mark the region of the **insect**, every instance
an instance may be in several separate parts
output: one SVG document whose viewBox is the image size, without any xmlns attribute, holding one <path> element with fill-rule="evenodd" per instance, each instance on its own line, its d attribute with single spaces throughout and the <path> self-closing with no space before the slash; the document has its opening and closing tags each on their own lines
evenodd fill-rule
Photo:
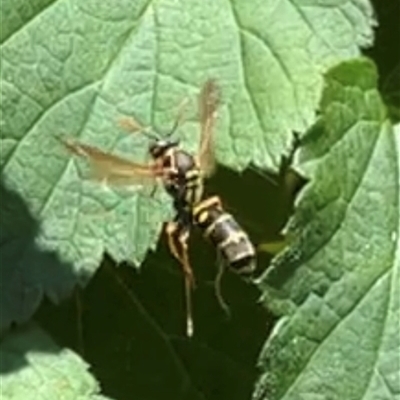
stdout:
<svg viewBox="0 0 400 400">
<path fill-rule="evenodd" d="M 220 253 L 224 262 L 238 273 L 248 273 L 254 270 L 255 251 L 248 236 L 238 224 L 232 215 L 224 211 L 220 199 L 216 196 L 204 199 L 204 179 L 212 175 L 215 169 L 214 144 L 213 135 L 219 101 L 219 88 L 213 80 L 208 80 L 201 89 L 198 104 L 200 120 L 200 142 L 198 152 L 193 155 L 182 149 L 178 140 L 173 140 L 172 136 L 182 121 L 183 107 L 181 106 L 173 127 L 167 135 L 163 137 L 144 127 L 132 118 L 126 118 L 120 121 L 124 128 L 134 132 L 141 132 L 151 139 L 149 150 L 152 160 L 148 163 L 136 163 L 111 154 L 91 146 L 71 140 L 62 139 L 63 143 L 71 153 L 88 158 L 94 178 L 110 183 L 137 184 L 160 182 L 172 198 L 176 214 L 174 220 L 167 223 L 166 228 L 169 250 L 182 266 L 185 279 L 186 313 L 186 329 L 188 337 L 193 335 L 191 292 L 196 285 L 188 253 L 188 241 L 192 227 L 197 226 L 211 241 Z"/>
</svg>

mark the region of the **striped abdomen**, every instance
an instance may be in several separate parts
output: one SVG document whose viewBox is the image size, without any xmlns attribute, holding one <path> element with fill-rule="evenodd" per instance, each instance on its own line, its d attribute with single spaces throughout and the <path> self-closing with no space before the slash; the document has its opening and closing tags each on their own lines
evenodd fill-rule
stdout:
<svg viewBox="0 0 400 400">
<path fill-rule="evenodd" d="M 224 259 L 233 270 L 241 274 L 245 274 L 253 272 L 255 268 L 255 250 L 247 234 L 240 226 L 231 214 L 224 211 L 218 197 L 213 197 L 203 201 L 193 209 L 193 216 L 194 222 L 219 250 Z"/>
</svg>

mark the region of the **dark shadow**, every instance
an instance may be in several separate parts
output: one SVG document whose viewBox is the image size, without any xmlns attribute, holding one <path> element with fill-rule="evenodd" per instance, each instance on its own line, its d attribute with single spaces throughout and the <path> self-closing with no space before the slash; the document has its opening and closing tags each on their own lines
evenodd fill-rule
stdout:
<svg viewBox="0 0 400 400">
<path fill-rule="evenodd" d="M 256 243 L 266 239 L 276 238 L 285 221 L 288 211 L 288 205 L 280 184 L 278 175 L 274 176 L 256 172 L 251 170 L 247 170 L 242 173 L 238 173 L 219 165 L 216 175 L 206 183 L 206 191 L 208 195 L 219 195 L 227 211 L 233 214 L 238 221 L 251 235 Z"/>
<path fill-rule="evenodd" d="M 0 329 L 3 346 L 14 332 L 10 328 L 14 325 L 23 324 L 30 320 L 44 298 L 47 298 L 56 303 L 70 295 L 79 278 L 75 274 L 72 266 L 62 261 L 55 252 L 40 249 L 35 241 L 40 229 L 38 224 L 29 211 L 23 199 L 15 192 L 9 189 L 1 178 L 0 183 L 0 284 Z M 13 363 L 2 362 L 0 368 L 1 374 L 25 365 L 25 359 L 21 353 Z M 46 351 L 42 346 L 39 351 Z M 32 347 L 35 348 L 35 342 L 32 342 Z M 53 351 L 54 347 L 48 350 Z"/>
<path fill-rule="evenodd" d="M 375 41 L 372 47 L 364 50 L 364 54 L 374 59 L 375 63 L 377 64 L 380 75 L 383 79 L 380 80 L 382 84 L 386 78 L 400 62 L 400 48 L 398 45 L 398 41 L 400 37 L 400 17 L 400 2 L 397 0 L 388 0 L 384 2 L 377 0 L 371 0 L 376 14 L 378 25 L 375 29 Z"/>
<path fill-rule="evenodd" d="M 372 1 L 378 20 L 378 26 L 375 30 L 375 42 L 372 48 L 364 50 L 364 54 L 373 59 L 379 71 L 379 89 L 388 108 L 389 115 L 393 122 L 400 122 L 400 48 L 399 44 L 400 32 L 400 2 L 397 0 L 388 0 L 384 2 L 377 0 Z"/>
<path fill-rule="evenodd" d="M 119 400 L 129 400 L 133 397 L 156 400 L 204 399 L 221 399 L 222 393 L 234 400 L 242 400 L 245 393 L 249 397 L 257 375 L 255 366 L 260 349 L 275 320 L 257 302 L 259 294 L 255 287 L 246 284 L 238 277 L 227 273 L 223 285 L 224 294 L 232 312 L 232 317 L 228 320 L 214 297 L 212 280 L 215 274 L 212 249 L 192 248 L 192 254 L 197 274 L 197 287 L 193 296 L 195 333 L 191 340 L 185 337 L 185 312 L 183 292 L 183 279 L 180 268 L 170 256 L 163 239 L 158 251 L 149 255 L 140 272 L 127 265 L 116 266 L 107 258 L 85 290 L 80 294 L 78 302 L 71 300 L 55 307 L 48 303 L 41 308 L 37 316 L 42 325 L 61 345 L 69 347 L 80 353 L 91 366 L 93 373 L 101 383 L 104 394 Z"/>
<path fill-rule="evenodd" d="M 104 394 L 119 400 L 129 400 L 133 397 L 144 399 L 216 399 L 227 398 L 240 400 L 250 397 L 257 374 L 256 365 L 259 352 L 275 320 L 258 302 L 260 292 L 253 286 L 227 270 L 222 281 L 222 293 L 232 312 L 229 319 L 218 304 L 214 291 L 214 281 L 217 270 L 217 259 L 215 249 L 195 231 L 190 239 L 190 254 L 197 283 L 193 298 L 195 334 L 192 339 L 185 338 L 185 309 L 182 274 L 179 265 L 169 252 L 163 234 L 156 252 L 150 252 L 139 271 L 128 265 L 117 266 L 107 257 L 84 291 L 77 294 L 75 298 L 56 307 L 46 302 L 37 315 L 38 319 L 59 343 L 78 351 L 90 364 L 93 372 L 102 385 Z M 233 214 L 256 242 L 278 238 L 292 205 L 282 192 L 282 186 L 257 173 L 248 171 L 240 175 L 220 166 L 217 174 L 207 185 L 208 193 L 220 195 L 227 210 Z M 260 255 L 260 269 L 267 267 L 269 256 Z"/>
</svg>

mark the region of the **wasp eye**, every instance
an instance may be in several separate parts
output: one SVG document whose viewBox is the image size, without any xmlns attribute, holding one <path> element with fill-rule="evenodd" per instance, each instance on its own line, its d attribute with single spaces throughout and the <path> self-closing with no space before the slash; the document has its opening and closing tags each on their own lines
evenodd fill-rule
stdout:
<svg viewBox="0 0 400 400">
<path fill-rule="evenodd" d="M 163 162 L 163 167 L 166 168 L 170 168 L 172 164 L 171 162 L 171 158 L 169 157 L 164 157 Z"/>
</svg>

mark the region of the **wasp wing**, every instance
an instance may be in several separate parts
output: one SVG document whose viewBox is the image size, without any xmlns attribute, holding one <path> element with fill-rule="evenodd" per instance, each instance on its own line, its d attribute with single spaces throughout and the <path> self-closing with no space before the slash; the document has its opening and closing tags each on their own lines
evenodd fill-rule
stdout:
<svg viewBox="0 0 400 400">
<path fill-rule="evenodd" d="M 204 84 L 199 97 L 199 108 L 201 131 L 199 153 L 199 162 L 201 170 L 204 172 L 205 176 L 210 176 L 213 172 L 215 168 L 214 138 L 213 134 L 217 115 L 217 108 L 219 104 L 220 94 L 217 84 L 213 80 L 209 80 Z"/>
<path fill-rule="evenodd" d="M 139 185 L 155 183 L 156 178 L 162 176 L 162 170 L 154 164 L 144 164 L 136 163 L 103 151 L 99 149 L 82 143 L 70 140 L 60 139 L 64 145 L 71 153 L 88 159 L 91 169 L 91 178 L 113 184 L 132 185 Z"/>
</svg>

